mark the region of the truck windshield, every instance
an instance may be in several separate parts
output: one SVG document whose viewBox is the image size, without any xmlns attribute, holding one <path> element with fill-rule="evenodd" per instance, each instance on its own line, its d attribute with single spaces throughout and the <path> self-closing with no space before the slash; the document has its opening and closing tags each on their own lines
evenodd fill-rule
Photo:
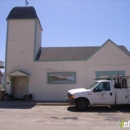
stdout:
<svg viewBox="0 0 130 130">
<path fill-rule="evenodd" d="M 88 89 L 92 89 L 93 88 L 98 84 L 100 83 L 98 82 L 94 82 L 93 84 L 86 88 Z"/>
</svg>

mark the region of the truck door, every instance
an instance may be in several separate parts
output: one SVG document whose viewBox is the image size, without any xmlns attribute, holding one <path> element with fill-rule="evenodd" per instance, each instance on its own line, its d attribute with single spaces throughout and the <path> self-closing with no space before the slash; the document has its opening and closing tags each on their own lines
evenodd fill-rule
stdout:
<svg viewBox="0 0 130 130">
<path fill-rule="evenodd" d="M 128 98 L 129 102 L 128 104 L 130 104 L 130 88 L 128 91 L 128 96 L 129 100 Z"/>
<path fill-rule="evenodd" d="M 102 83 L 98 84 L 99 85 L 95 87 L 93 91 L 92 98 L 93 96 L 93 104 L 100 104 L 98 105 L 103 104 L 114 104 L 115 102 L 115 95 L 110 86 L 110 82 L 100 82 Z"/>
</svg>

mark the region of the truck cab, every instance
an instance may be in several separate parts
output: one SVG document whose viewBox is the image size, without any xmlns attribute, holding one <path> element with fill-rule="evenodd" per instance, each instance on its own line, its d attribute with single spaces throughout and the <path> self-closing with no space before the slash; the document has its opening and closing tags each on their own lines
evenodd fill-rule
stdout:
<svg viewBox="0 0 130 130">
<path fill-rule="evenodd" d="M 122 86 L 120 85 L 125 85 L 125 81 L 124 83 L 122 83 L 125 80 L 116 80 L 116 77 L 115 79 L 111 79 L 107 80 L 101 79 L 94 82 L 93 84 L 86 88 L 73 89 L 68 91 L 67 103 L 68 102 L 70 104 L 75 104 L 78 109 L 81 110 L 85 110 L 88 106 L 93 105 L 111 105 L 120 104 L 124 104 L 125 101 L 125 104 L 129 104 L 130 100 L 130 88 L 118 88 Z M 123 81 L 121 82 L 118 81 Z"/>
</svg>

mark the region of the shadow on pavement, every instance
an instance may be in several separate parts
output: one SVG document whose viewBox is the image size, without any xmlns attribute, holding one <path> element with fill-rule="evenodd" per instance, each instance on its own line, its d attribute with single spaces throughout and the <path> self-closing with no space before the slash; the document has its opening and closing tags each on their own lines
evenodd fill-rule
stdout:
<svg viewBox="0 0 130 130">
<path fill-rule="evenodd" d="M 0 101 L 0 109 L 5 109 L 3 108 L 8 109 L 30 109 L 36 106 L 36 105 L 45 106 L 68 106 L 68 103 L 62 102 L 53 102 L 49 101 L 51 102 L 47 101 L 49 102 L 41 101 L 31 101 L 17 100 L 13 100 L 11 101 Z"/>
<path fill-rule="evenodd" d="M 0 109 L 29 109 L 33 108 L 36 104 L 35 102 L 27 101 L 28 102 L 22 101 L 9 101 L 11 102 L 4 101 L 0 101 Z"/>
<path fill-rule="evenodd" d="M 130 107 L 128 106 L 122 105 L 124 106 L 111 106 L 113 107 L 107 106 L 98 106 L 88 107 L 85 111 L 81 111 L 77 110 L 75 106 L 71 106 L 67 108 L 68 111 L 73 112 L 100 112 L 98 113 L 103 112 L 109 113 L 114 112 L 127 112 L 128 113 L 129 112 L 130 114 Z"/>
</svg>

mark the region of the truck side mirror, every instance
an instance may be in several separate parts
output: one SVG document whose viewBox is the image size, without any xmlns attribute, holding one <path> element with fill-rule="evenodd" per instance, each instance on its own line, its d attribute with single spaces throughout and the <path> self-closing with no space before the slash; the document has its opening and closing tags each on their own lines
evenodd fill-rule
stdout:
<svg viewBox="0 0 130 130">
<path fill-rule="evenodd" d="M 98 91 L 97 87 L 93 89 L 93 92 L 98 92 Z"/>
</svg>

